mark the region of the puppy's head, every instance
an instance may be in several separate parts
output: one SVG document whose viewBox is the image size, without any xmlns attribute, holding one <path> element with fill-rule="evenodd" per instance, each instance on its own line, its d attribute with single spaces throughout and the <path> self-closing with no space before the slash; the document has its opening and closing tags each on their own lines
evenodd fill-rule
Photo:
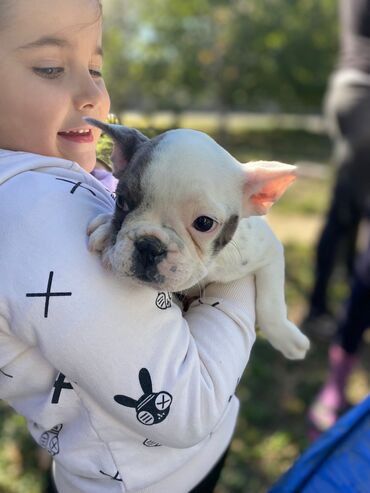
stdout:
<svg viewBox="0 0 370 493">
<path fill-rule="evenodd" d="M 116 192 L 117 197 L 110 244 L 103 254 L 105 261 L 117 274 L 134 278 L 159 290 L 180 291 L 191 287 L 207 275 L 207 268 L 215 257 L 232 239 L 241 217 L 264 214 L 295 178 L 294 167 L 274 162 L 268 163 L 262 162 L 241 164 L 211 138 L 202 132 L 185 129 L 172 130 L 150 139 L 134 129 L 116 125 L 110 125 L 88 118 L 89 123 L 94 124 L 113 137 L 115 146 L 112 156 L 114 174 L 119 180 Z"/>
</svg>

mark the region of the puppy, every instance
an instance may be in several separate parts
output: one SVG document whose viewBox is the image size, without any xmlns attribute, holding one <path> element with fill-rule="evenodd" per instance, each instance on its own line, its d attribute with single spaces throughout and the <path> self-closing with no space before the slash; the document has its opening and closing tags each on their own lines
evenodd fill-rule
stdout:
<svg viewBox="0 0 370 493">
<path fill-rule="evenodd" d="M 256 282 L 256 313 L 258 325 L 272 345 L 290 359 L 302 359 L 309 348 L 309 341 L 287 317 L 284 293 L 284 258 L 283 247 L 261 215 L 265 215 L 272 205 L 295 179 L 295 167 L 277 162 L 264 162 L 240 163 L 211 138 L 202 132 L 186 129 L 171 130 L 151 139 L 134 129 L 123 126 L 106 124 L 86 117 L 87 122 L 98 127 L 111 136 L 115 142 L 113 154 L 114 174 L 119 180 L 116 192 L 116 207 L 114 215 L 99 215 L 89 226 L 89 249 L 101 252 L 104 265 L 117 274 L 150 286 L 157 290 L 198 294 L 200 288 L 213 281 L 229 282 L 253 272 Z"/>
</svg>

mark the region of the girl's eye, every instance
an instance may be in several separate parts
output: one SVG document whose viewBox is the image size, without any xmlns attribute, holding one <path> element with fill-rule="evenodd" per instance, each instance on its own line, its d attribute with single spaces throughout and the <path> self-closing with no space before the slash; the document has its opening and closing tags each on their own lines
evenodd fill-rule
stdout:
<svg viewBox="0 0 370 493">
<path fill-rule="evenodd" d="M 116 206 L 121 210 L 124 212 L 128 213 L 130 210 L 127 203 L 122 195 L 117 195 L 116 198 Z"/>
<path fill-rule="evenodd" d="M 215 229 L 217 225 L 217 222 L 213 219 L 207 216 L 199 216 L 192 224 L 194 228 L 198 231 L 203 232 L 209 232 Z"/>
<path fill-rule="evenodd" d="M 102 72 L 100 70 L 94 69 L 90 69 L 89 71 L 92 77 L 95 78 L 101 78 L 102 76 Z"/>
<path fill-rule="evenodd" d="M 44 78 L 53 79 L 57 78 L 58 77 L 64 73 L 64 68 L 62 67 L 33 67 L 33 71 L 38 75 Z"/>
</svg>

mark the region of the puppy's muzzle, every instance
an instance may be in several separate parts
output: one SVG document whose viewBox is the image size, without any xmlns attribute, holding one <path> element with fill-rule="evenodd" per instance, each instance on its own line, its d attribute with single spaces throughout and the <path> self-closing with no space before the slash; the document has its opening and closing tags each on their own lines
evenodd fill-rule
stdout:
<svg viewBox="0 0 370 493">
<path fill-rule="evenodd" d="M 134 254 L 133 258 L 134 262 L 134 273 L 137 278 L 143 281 L 150 282 L 163 282 L 162 276 L 158 273 L 157 266 L 167 255 L 167 246 L 154 236 L 145 236 L 134 241 Z"/>
</svg>

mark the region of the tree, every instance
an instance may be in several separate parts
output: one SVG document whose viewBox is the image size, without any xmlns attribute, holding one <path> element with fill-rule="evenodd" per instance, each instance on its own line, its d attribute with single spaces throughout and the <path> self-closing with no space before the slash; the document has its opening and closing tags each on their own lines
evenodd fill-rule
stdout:
<svg viewBox="0 0 370 493">
<path fill-rule="evenodd" d="M 124 107 L 140 107 L 146 109 L 165 108 L 180 109 L 192 107 L 207 108 L 262 109 L 278 107 L 288 110 L 316 110 L 320 105 L 329 74 L 333 67 L 337 48 L 337 31 L 336 2 L 332 0 L 186 0 L 158 0 L 129 2 L 125 0 L 105 0 L 109 6 L 107 11 L 105 43 L 108 54 L 106 75 L 115 107 L 119 110 Z"/>
</svg>

